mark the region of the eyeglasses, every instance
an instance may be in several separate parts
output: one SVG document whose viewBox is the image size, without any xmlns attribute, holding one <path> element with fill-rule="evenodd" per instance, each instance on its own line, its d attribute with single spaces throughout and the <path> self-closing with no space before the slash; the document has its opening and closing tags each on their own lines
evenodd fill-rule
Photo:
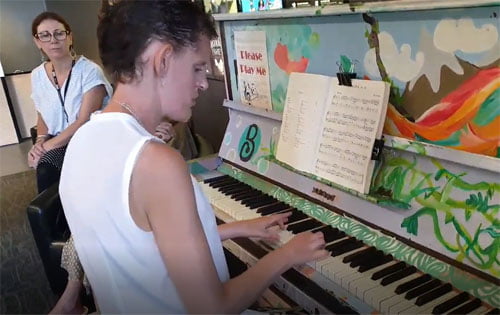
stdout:
<svg viewBox="0 0 500 315">
<path fill-rule="evenodd" d="M 39 33 L 35 34 L 35 38 L 39 39 L 42 42 L 47 42 L 51 41 L 52 37 L 53 36 L 56 40 L 61 41 L 65 39 L 70 32 L 66 30 L 56 30 L 51 34 L 50 32 L 46 31 Z"/>
</svg>

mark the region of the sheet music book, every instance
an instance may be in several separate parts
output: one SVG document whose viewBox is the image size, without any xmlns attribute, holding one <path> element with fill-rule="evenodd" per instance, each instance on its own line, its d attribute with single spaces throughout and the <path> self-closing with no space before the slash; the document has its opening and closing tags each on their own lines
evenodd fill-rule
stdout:
<svg viewBox="0 0 500 315">
<path fill-rule="evenodd" d="M 266 41 L 266 33 L 263 31 L 234 31 L 235 50 L 237 61 L 238 86 L 241 102 L 244 104 L 266 109 L 272 110 L 272 106 L 270 88 L 269 71 Z"/>
<path fill-rule="evenodd" d="M 336 77 L 304 73 L 292 73 L 290 76 L 277 151 L 276 158 L 298 170 L 313 174 L 332 182 L 365 194 L 368 193 L 375 163 L 371 158 L 375 139 L 381 139 L 391 85 L 382 81 L 360 80 L 352 79 L 352 87 L 339 85 Z"/>
</svg>

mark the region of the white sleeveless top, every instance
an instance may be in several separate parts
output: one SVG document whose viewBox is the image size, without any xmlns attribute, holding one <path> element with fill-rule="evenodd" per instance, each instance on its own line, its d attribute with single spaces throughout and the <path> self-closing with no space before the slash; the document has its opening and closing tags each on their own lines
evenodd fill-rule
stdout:
<svg viewBox="0 0 500 315">
<path fill-rule="evenodd" d="M 80 260 L 102 313 L 186 313 L 185 308 L 179 297 L 161 257 L 152 232 L 146 232 L 137 227 L 129 212 L 129 188 L 132 171 L 144 145 L 149 141 L 160 141 L 149 133 L 130 115 L 122 113 L 102 113 L 92 115 L 91 120 L 77 130 L 69 144 L 63 165 L 59 188 L 61 200 Z M 230 279 L 213 211 L 196 181 L 192 178 L 198 212 L 220 280 L 224 282 Z M 185 262 L 192 265 L 198 262 Z"/>
</svg>

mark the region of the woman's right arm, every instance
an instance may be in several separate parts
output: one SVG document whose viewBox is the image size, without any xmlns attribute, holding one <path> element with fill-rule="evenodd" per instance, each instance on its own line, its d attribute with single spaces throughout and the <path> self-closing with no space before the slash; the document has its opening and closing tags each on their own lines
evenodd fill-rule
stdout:
<svg viewBox="0 0 500 315">
<path fill-rule="evenodd" d="M 46 151 L 43 147 L 43 143 L 49 138 L 48 132 L 48 128 L 43 119 L 40 113 L 37 113 L 37 135 L 35 143 L 32 147 L 28 154 L 28 165 L 31 167 L 36 167 L 40 158 L 44 155 Z"/>
<path fill-rule="evenodd" d="M 325 242 L 321 233 L 314 234 L 309 232 L 298 235 L 283 247 L 272 252 L 264 257 L 254 266 L 239 276 L 224 283 L 219 280 L 197 210 L 192 183 L 187 166 L 181 155 L 163 144 L 149 143 L 144 149 L 136 164 L 132 177 L 130 198 L 133 211 L 144 212 L 155 237 L 160 252 L 171 277 L 188 312 L 201 313 L 237 313 L 242 311 L 254 302 L 276 277 L 294 265 L 325 257 L 327 253 L 323 248 Z"/>
</svg>

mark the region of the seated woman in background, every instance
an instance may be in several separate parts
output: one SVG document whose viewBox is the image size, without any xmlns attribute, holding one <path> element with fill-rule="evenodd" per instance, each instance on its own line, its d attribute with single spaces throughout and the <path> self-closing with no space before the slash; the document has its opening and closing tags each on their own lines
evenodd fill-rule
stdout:
<svg viewBox="0 0 500 315">
<path fill-rule="evenodd" d="M 187 122 L 199 93 L 208 88 L 206 69 L 210 62 L 210 40 L 216 36 L 213 20 L 194 2 L 177 0 L 121 1 L 110 7 L 108 0 L 104 0 L 102 17 L 98 27 L 99 50 L 104 66 L 115 76 L 116 90 L 108 106 L 77 131 L 69 144 L 62 171 L 59 190 L 61 200 L 77 252 L 101 313 L 239 313 L 248 308 L 281 273 L 294 266 L 327 256 L 323 234 L 308 231 L 297 235 L 283 246 L 269 253 L 240 275 L 230 279 L 222 245 L 222 240 L 238 237 L 251 237 L 270 240 L 279 240 L 278 226 L 283 229 L 290 213 L 282 213 L 250 220 L 217 225 L 213 210 L 197 182 L 189 173 L 187 165 L 180 153 L 153 136 L 156 127 L 163 120 Z M 86 168 L 82 167 L 81 157 L 84 153 Z"/>
<path fill-rule="evenodd" d="M 102 108 L 112 94 L 112 89 L 99 66 L 83 56 L 77 56 L 73 49 L 73 39 L 70 25 L 58 14 L 51 12 L 43 12 L 32 21 L 32 33 L 36 46 L 40 49 L 42 56 L 48 60 L 33 70 L 31 75 L 32 89 L 32 98 L 38 113 L 37 124 L 37 137 L 36 142 L 28 153 L 28 165 L 37 169 L 37 181 L 38 191 L 41 192 L 59 180 L 60 172 L 67 144 L 77 129 L 88 121 L 91 113 Z"/>
</svg>

